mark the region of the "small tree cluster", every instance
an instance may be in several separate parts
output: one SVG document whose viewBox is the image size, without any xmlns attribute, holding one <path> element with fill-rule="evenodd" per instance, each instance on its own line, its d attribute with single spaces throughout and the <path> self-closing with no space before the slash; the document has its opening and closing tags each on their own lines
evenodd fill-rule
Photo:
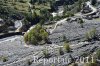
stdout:
<svg viewBox="0 0 100 66">
<path fill-rule="evenodd" d="M 93 29 L 86 33 L 85 37 L 87 41 L 89 41 L 93 39 L 97 39 L 96 38 L 97 33 L 96 35 L 96 29 L 94 27 Z"/>
<path fill-rule="evenodd" d="M 97 0 L 91 0 L 91 4 L 94 5 L 97 3 Z"/>
<path fill-rule="evenodd" d="M 24 34 L 24 39 L 26 43 L 35 45 L 40 44 L 38 43 L 42 41 L 46 42 L 48 37 L 48 34 L 45 29 L 42 28 L 41 25 L 36 25 L 36 27 L 32 29 L 27 33 Z"/>
</svg>

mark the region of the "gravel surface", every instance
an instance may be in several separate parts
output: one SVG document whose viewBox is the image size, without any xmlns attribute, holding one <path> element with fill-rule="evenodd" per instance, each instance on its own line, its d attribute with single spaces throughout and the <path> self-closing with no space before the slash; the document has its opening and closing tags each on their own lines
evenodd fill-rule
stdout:
<svg viewBox="0 0 100 66">
<path fill-rule="evenodd" d="M 85 33 L 91 29 L 96 28 L 98 32 L 99 35 L 100 33 L 100 22 L 96 20 L 85 20 L 84 27 L 82 28 L 79 26 L 81 25 L 76 22 L 68 23 L 66 22 L 61 25 L 62 26 L 57 26 L 57 27 L 49 37 L 49 38 L 52 43 L 53 44 L 48 44 L 39 46 L 25 45 L 24 40 L 23 42 L 23 38 L 24 37 L 20 36 L 15 35 L 17 36 L 8 37 L 3 39 L 0 39 L 0 65 L 1 66 L 51 66 L 53 64 L 57 66 L 62 66 L 67 65 L 72 62 L 73 57 L 74 58 L 77 58 L 82 56 L 85 53 L 90 53 L 88 54 L 95 52 L 96 49 L 100 48 L 100 41 L 84 42 L 80 41 L 84 39 Z M 36 60 L 44 60 L 42 50 L 44 49 L 46 48 L 48 49 L 50 54 L 51 54 L 51 57 L 48 59 L 61 58 L 67 58 L 65 57 L 72 59 L 69 62 L 63 62 L 61 59 L 60 62 L 56 61 L 54 62 L 56 63 L 52 62 L 45 62 L 45 65 L 44 65 L 44 61 L 42 61 L 38 63 L 34 63 L 34 58 L 35 56 L 38 57 Z M 64 55 L 59 55 L 58 53 L 58 49 L 59 47 L 63 47 L 63 37 L 61 36 L 65 35 L 67 39 L 69 39 L 71 42 L 70 46 L 72 50 L 72 52 L 68 53 L 64 52 Z M 7 61 L 5 62 L 3 62 L 3 59 L 1 57 L 6 57 L 7 59 Z M 29 65 L 29 60 L 32 63 L 30 64 Z"/>
<path fill-rule="evenodd" d="M 67 39 L 71 41 L 74 41 L 83 39 L 86 33 L 87 32 L 94 28 L 96 28 L 98 32 L 99 35 L 100 33 L 99 29 L 100 31 L 100 21 L 94 20 L 83 20 L 86 22 L 83 24 L 83 28 L 81 28 L 79 23 L 75 22 L 69 23 L 65 21 L 66 22 L 61 25 L 63 26 L 57 26 L 57 27 L 53 33 L 49 36 L 49 40 L 50 39 L 52 43 L 58 43 L 62 42 L 63 38 L 62 39 L 63 35 L 66 36 Z"/>
</svg>

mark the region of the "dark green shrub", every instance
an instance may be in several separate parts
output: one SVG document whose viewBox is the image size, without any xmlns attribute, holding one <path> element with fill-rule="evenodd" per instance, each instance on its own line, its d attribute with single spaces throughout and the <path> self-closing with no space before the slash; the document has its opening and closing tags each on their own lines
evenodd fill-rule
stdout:
<svg viewBox="0 0 100 66">
<path fill-rule="evenodd" d="M 78 22 L 83 29 L 83 25 L 84 21 L 80 18 L 79 17 Z"/>
<path fill-rule="evenodd" d="M 2 57 L 3 62 L 4 62 L 8 61 L 7 57 Z"/>
<path fill-rule="evenodd" d="M 31 65 L 32 63 L 32 61 L 28 60 L 27 61 L 28 65 Z"/>
<path fill-rule="evenodd" d="M 98 51 L 97 49 L 96 55 L 99 60 L 100 58 L 100 48 Z"/>
<path fill-rule="evenodd" d="M 59 50 L 59 54 L 62 55 L 64 54 L 63 50 L 60 46 Z"/>
<path fill-rule="evenodd" d="M 42 44 L 39 42 L 45 41 L 43 42 L 47 42 L 48 36 L 48 34 L 45 29 L 43 29 L 41 25 L 36 25 L 36 27 L 31 29 L 30 31 L 29 29 L 29 32 L 24 34 L 24 41 L 27 43 L 35 45 Z"/>
</svg>

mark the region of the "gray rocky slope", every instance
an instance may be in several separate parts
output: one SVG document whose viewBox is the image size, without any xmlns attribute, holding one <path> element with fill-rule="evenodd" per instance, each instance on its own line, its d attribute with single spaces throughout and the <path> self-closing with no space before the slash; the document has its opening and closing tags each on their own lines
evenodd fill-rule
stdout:
<svg viewBox="0 0 100 66">
<path fill-rule="evenodd" d="M 97 40 L 90 42 L 84 42 L 84 37 L 87 31 L 89 31 L 91 29 L 96 28 L 96 29 L 98 33 L 99 36 L 100 32 L 100 22 L 96 20 L 85 20 L 84 27 L 82 28 L 79 26 L 81 25 L 76 22 L 69 23 L 66 21 L 60 26 L 58 26 L 55 30 L 49 37 L 49 38 L 52 43 L 53 44 L 48 44 L 40 46 L 25 46 L 25 44 L 23 40 L 23 37 L 21 36 L 14 36 L 2 39 L 0 39 L 0 57 L 1 57 L 6 57 L 7 59 L 6 63 L 5 61 L 4 63 L 1 58 L 0 59 L 0 66 L 51 66 L 53 64 L 55 64 L 57 66 L 63 66 L 68 64 L 72 62 L 73 58 L 77 58 L 81 57 L 84 53 L 92 54 L 91 53 L 95 52 L 96 49 L 100 48 L 100 41 L 98 40 Z M 61 59 L 58 63 L 58 61 L 52 62 L 45 62 L 45 65 L 44 65 L 44 61 L 42 61 L 39 63 L 34 63 L 34 56 L 35 56 L 39 57 L 35 60 L 44 60 L 42 51 L 45 47 L 47 47 L 49 51 L 50 53 L 51 51 L 51 57 L 48 59 L 59 58 L 57 57 L 62 58 L 70 58 L 72 59 L 68 62 L 63 62 Z M 63 40 L 62 36 L 65 35 L 68 40 L 69 38 L 71 45 L 70 44 L 72 51 L 72 52 L 68 53 L 64 52 L 66 53 L 63 55 L 59 55 L 57 50 L 55 49 L 58 48 L 58 47 L 63 45 Z M 31 63 L 31 64 L 29 63 L 30 61 Z"/>
</svg>

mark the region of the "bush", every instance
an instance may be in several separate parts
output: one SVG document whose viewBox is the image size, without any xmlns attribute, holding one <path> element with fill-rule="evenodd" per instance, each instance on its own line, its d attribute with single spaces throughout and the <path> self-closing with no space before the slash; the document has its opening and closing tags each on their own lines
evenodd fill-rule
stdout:
<svg viewBox="0 0 100 66">
<path fill-rule="evenodd" d="M 44 49 L 43 52 L 43 54 L 45 58 L 49 58 L 50 54 L 49 56 L 49 53 L 47 49 Z"/>
<path fill-rule="evenodd" d="M 59 54 L 61 55 L 65 54 L 64 53 L 61 47 L 59 49 Z"/>
<path fill-rule="evenodd" d="M 8 61 L 6 57 L 2 57 L 3 62 L 4 62 Z"/>
<path fill-rule="evenodd" d="M 65 35 L 61 36 L 63 37 L 63 41 L 66 41 L 66 36 Z"/>
<path fill-rule="evenodd" d="M 25 3 L 28 1 L 26 0 L 21 0 L 18 2 Z"/>
<path fill-rule="evenodd" d="M 100 48 L 98 51 L 97 49 L 96 55 L 99 60 L 100 58 Z"/>
<path fill-rule="evenodd" d="M 97 0 L 91 0 L 91 4 L 94 5 L 97 3 Z"/>
<path fill-rule="evenodd" d="M 51 66 L 55 66 L 53 63 Z"/>
<path fill-rule="evenodd" d="M 84 21 L 80 18 L 79 17 L 78 22 L 83 29 L 83 25 Z"/>
<path fill-rule="evenodd" d="M 32 61 L 28 60 L 27 61 L 28 65 L 31 65 L 32 63 Z"/>
<path fill-rule="evenodd" d="M 85 34 L 85 38 L 87 41 L 91 41 L 92 39 L 96 39 L 97 38 L 96 34 L 97 36 L 96 31 L 96 29 L 95 28 L 91 30 Z"/>
<path fill-rule="evenodd" d="M 64 48 L 66 52 L 70 52 L 71 50 L 70 45 L 69 47 L 69 43 L 65 42 L 64 44 Z"/>
<path fill-rule="evenodd" d="M 24 34 L 24 39 L 25 43 L 33 44 L 34 45 L 38 45 L 39 43 L 39 42 L 43 41 L 47 42 L 48 34 L 45 29 L 43 29 L 41 25 L 36 25 L 36 27 L 31 29 L 29 32 Z"/>
<path fill-rule="evenodd" d="M 66 37 L 65 35 L 61 36 L 63 37 L 63 41 L 65 42 L 69 42 L 69 41 Z"/>
</svg>

